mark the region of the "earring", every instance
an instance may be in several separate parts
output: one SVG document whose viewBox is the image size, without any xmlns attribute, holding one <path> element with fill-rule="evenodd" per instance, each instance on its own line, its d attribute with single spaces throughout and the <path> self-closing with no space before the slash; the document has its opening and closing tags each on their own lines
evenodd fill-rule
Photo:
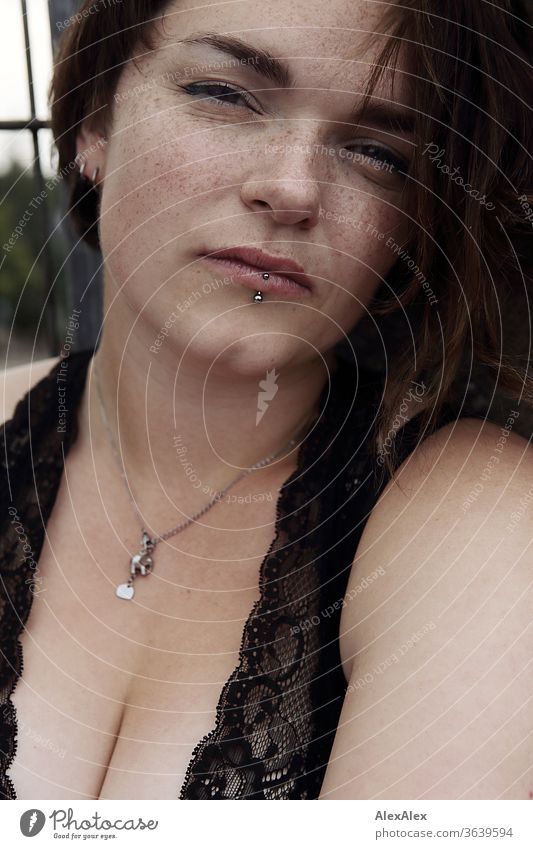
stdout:
<svg viewBox="0 0 533 849">
<path fill-rule="evenodd" d="M 84 180 L 88 179 L 85 174 L 85 170 L 87 163 L 81 158 L 81 164 L 79 169 L 80 179 Z M 95 186 L 97 177 L 100 169 L 96 167 L 93 172 L 90 182 Z"/>
<path fill-rule="evenodd" d="M 253 301 L 256 302 L 262 302 L 263 298 L 262 292 L 258 290 L 254 295 L 253 297 Z M 262 275 L 262 276 L 264 280 L 268 280 L 269 278 L 269 273 L 265 271 Z"/>
</svg>

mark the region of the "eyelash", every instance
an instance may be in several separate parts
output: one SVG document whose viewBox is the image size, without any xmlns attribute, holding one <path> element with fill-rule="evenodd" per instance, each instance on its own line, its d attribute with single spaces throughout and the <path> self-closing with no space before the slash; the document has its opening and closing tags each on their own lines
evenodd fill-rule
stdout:
<svg viewBox="0 0 533 849">
<path fill-rule="evenodd" d="M 187 85 L 178 87 L 193 97 L 200 92 L 209 89 L 226 89 L 226 94 L 222 95 L 225 104 L 229 104 L 228 96 L 237 96 L 241 97 L 248 107 L 256 111 L 253 106 L 253 101 L 246 92 L 223 83 L 207 82 L 209 83 L 191 83 Z M 228 108 L 219 100 L 213 96 L 204 98 L 208 101 L 212 101 L 217 104 L 220 108 Z M 230 103 L 229 106 L 237 106 Z"/>
<path fill-rule="evenodd" d="M 373 143 L 371 144 L 351 145 L 345 149 L 349 150 L 352 147 L 360 147 L 363 152 L 363 156 L 373 159 L 377 162 L 381 162 L 392 166 L 393 171 L 403 177 L 408 170 L 408 165 L 407 161 L 393 153 L 387 148 Z M 380 155 L 372 155 L 368 151 L 377 151 Z"/>
<path fill-rule="evenodd" d="M 204 83 L 191 83 L 178 87 L 191 96 L 196 96 L 203 91 L 210 89 L 225 89 L 226 93 L 222 95 L 205 97 L 205 101 L 211 101 L 220 108 L 229 108 L 238 104 L 230 103 L 228 97 L 235 96 L 241 97 L 247 107 L 257 112 L 253 105 L 253 101 L 246 92 L 222 82 L 208 82 Z M 354 144 L 344 149 L 348 150 L 352 147 L 361 147 L 365 151 L 363 155 L 380 162 L 390 164 L 393 170 L 399 174 L 408 170 L 408 163 L 402 158 L 394 154 L 387 148 L 376 144 L 358 145 Z M 377 151 L 379 155 L 372 156 L 368 151 Z M 223 100 L 217 99 L 222 96 Z"/>
</svg>

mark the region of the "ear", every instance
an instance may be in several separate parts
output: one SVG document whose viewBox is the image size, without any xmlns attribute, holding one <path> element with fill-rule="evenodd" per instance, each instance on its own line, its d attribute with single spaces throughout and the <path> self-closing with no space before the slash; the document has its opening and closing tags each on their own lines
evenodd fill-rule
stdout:
<svg viewBox="0 0 533 849">
<path fill-rule="evenodd" d="M 105 175 L 106 151 L 107 139 L 100 129 L 92 126 L 85 120 L 81 125 L 76 137 L 76 161 L 81 169 L 83 166 L 84 176 L 91 179 L 97 168 L 99 172 L 95 183 L 100 183 L 103 179 Z"/>
</svg>

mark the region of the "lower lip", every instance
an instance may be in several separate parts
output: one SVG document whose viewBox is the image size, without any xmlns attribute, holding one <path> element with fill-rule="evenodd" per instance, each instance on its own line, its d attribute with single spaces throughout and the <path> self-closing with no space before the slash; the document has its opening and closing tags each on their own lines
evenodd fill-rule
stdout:
<svg viewBox="0 0 533 849">
<path fill-rule="evenodd" d="M 291 278 L 269 271 L 269 278 L 265 280 L 262 276 L 265 270 L 235 259 L 211 257 L 206 255 L 202 258 L 215 265 L 220 269 L 224 269 L 227 275 L 240 284 L 254 291 L 260 291 L 266 294 L 287 295 L 302 297 L 310 296 L 311 292 L 309 288 L 299 284 Z"/>
</svg>

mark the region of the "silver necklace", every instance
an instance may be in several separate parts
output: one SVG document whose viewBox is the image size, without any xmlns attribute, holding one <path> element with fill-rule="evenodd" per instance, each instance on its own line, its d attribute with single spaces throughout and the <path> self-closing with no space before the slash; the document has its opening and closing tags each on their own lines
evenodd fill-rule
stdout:
<svg viewBox="0 0 533 849">
<path fill-rule="evenodd" d="M 253 471 L 263 467 L 268 463 L 275 459 L 284 451 L 292 447 L 297 442 L 297 436 L 293 437 L 289 442 L 278 451 L 264 458 L 243 471 L 222 490 L 217 492 L 210 502 L 192 516 L 164 532 L 150 536 L 145 528 L 144 523 L 132 494 L 107 416 L 104 405 L 96 368 L 96 365 L 93 369 L 102 420 L 120 473 L 125 483 L 132 506 L 141 524 L 142 532 L 141 545 L 138 552 L 130 557 L 130 576 L 128 581 L 117 586 L 115 591 L 118 598 L 129 600 L 133 598 L 134 594 L 133 583 L 137 575 L 146 576 L 154 569 L 154 563 L 153 554 L 155 547 L 160 541 L 168 539 L 183 530 L 203 515 L 217 503 L 234 484 Z M 301 432 L 303 426 L 297 431 L 297 435 Z M 305 424 L 310 419 L 308 415 Z"/>
</svg>

